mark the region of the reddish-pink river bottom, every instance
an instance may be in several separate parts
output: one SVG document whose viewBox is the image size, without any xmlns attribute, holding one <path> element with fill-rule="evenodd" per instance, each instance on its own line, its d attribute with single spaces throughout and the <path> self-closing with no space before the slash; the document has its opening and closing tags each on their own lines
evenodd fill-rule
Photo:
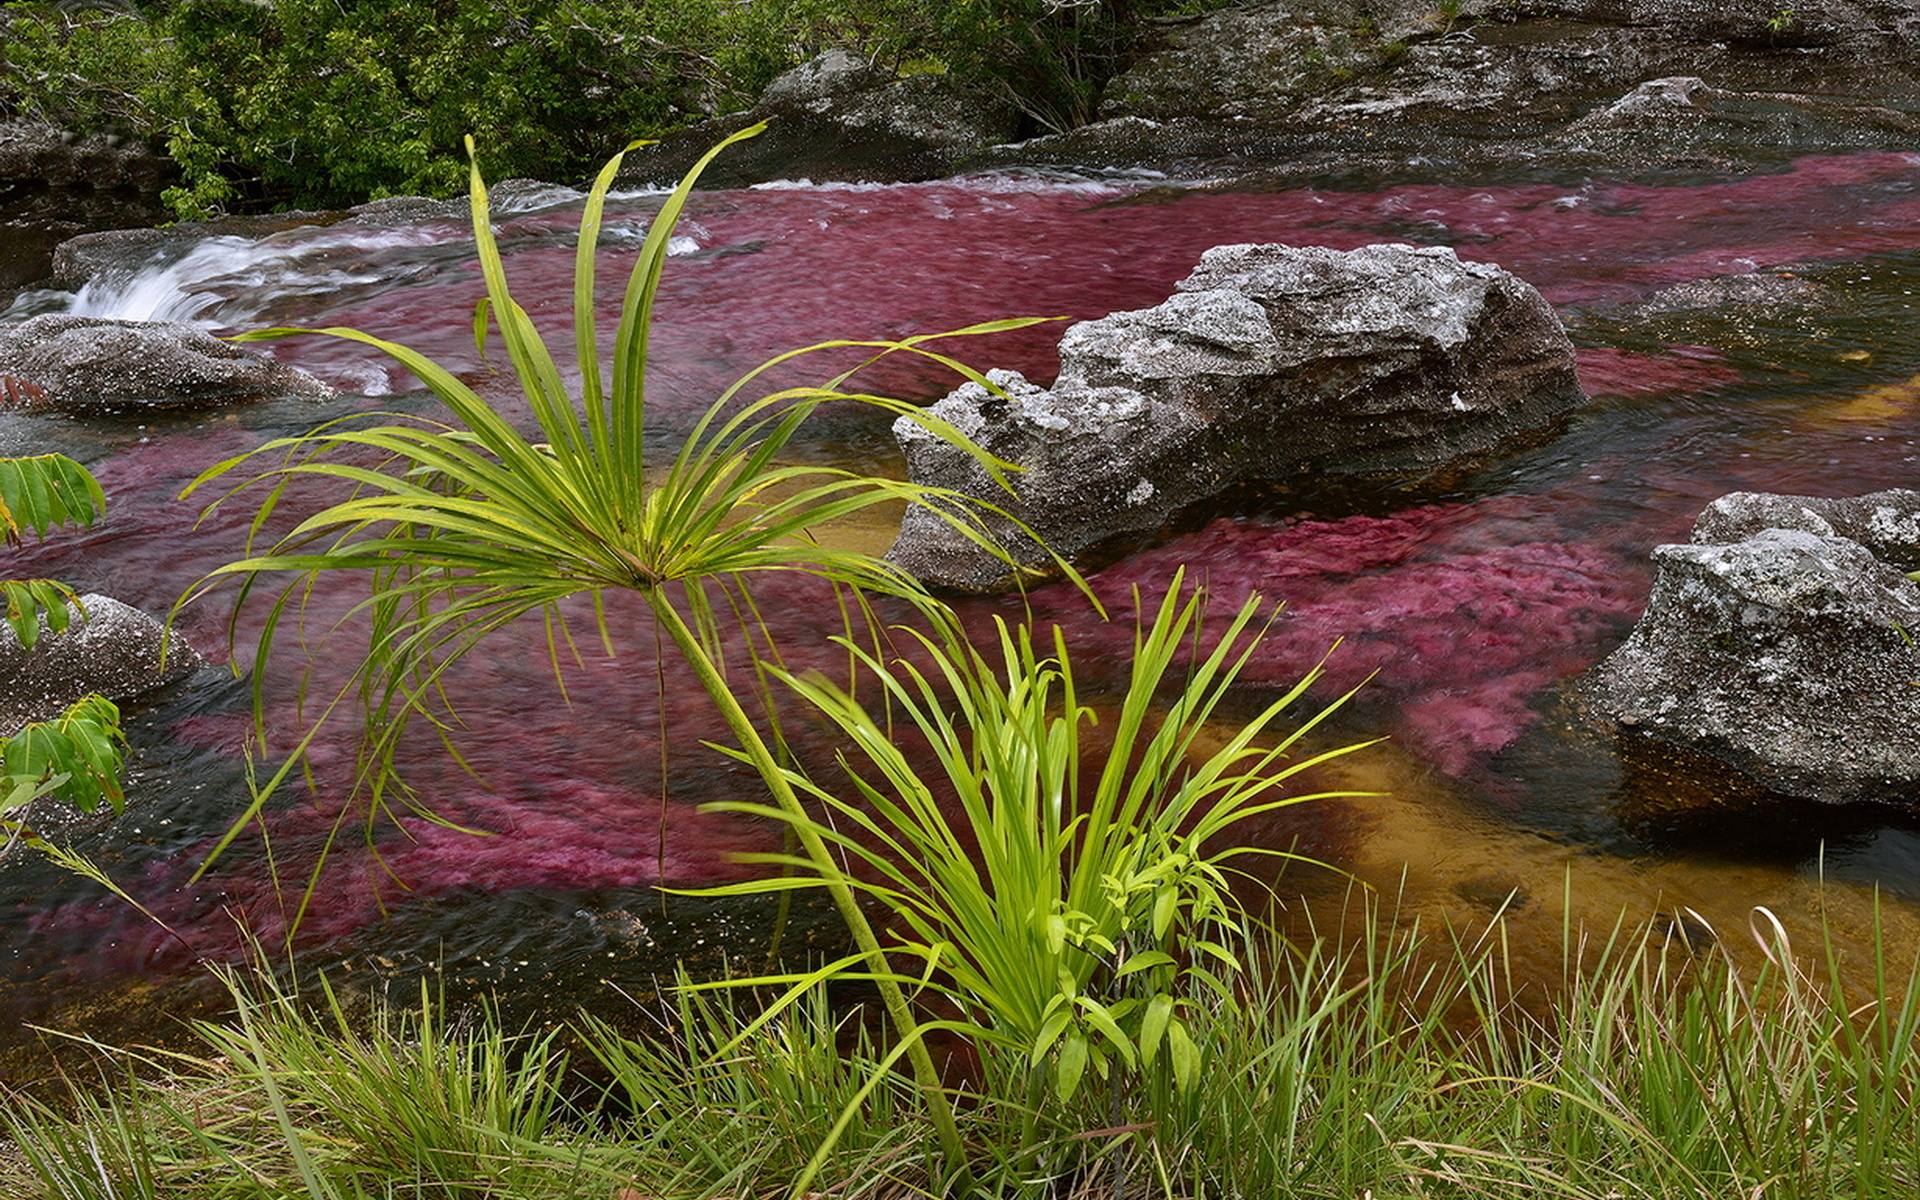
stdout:
<svg viewBox="0 0 1920 1200">
<path fill-rule="evenodd" d="M 1538 778 L 1517 779 L 1500 758 L 1538 721 L 1542 696 L 1589 666 L 1624 634 L 1645 599 L 1650 547 L 1678 537 L 1709 498 L 1737 488 L 1841 494 L 1912 484 L 1920 419 L 1897 391 L 1861 398 L 1920 369 L 1910 290 L 1920 278 L 1920 162 L 1901 154 L 1805 160 L 1788 173 L 1685 187 L 1393 187 L 1372 193 L 1131 191 L 1116 186 L 991 180 L 878 188 L 771 189 L 697 196 L 661 293 L 652 378 L 663 447 L 739 371 L 785 348 L 836 338 L 900 337 L 1016 314 L 1086 318 L 1157 303 L 1212 244 L 1275 241 L 1347 248 L 1385 239 L 1447 245 L 1525 277 L 1573 319 L 1591 404 L 1549 442 L 1445 491 L 1343 507 L 1330 493 L 1224 515 L 1092 577 L 1113 619 L 1102 624 L 1072 590 L 1046 587 L 1029 599 L 1035 614 L 1066 628 L 1078 673 L 1094 687 L 1124 678 L 1136 589 L 1148 606 L 1180 565 L 1224 615 L 1255 591 L 1285 606 L 1247 676 L 1256 689 L 1285 687 L 1325 657 L 1328 696 L 1359 686 L 1358 732 L 1391 735 L 1399 779 L 1428 773 L 1469 812 L 1448 828 L 1469 839 L 1488 812 L 1553 807 Z M 87 890 L 14 895 L 10 945 L 46 988 L 181 969 L 286 936 L 291 902 L 313 881 L 297 943 L 336 949 L 405 907 L 443 896 L 683 885 L 738 877 L 734 853 L 773 847 L 774 832 L 697 806 L 751 790 L 742 773 L 696 748 L 721 733 L 690 678 L 654 672 L 655 636 L 639 605 L 613 598 L 614 657 L 585 637 L 562 700 L 537 629 L 498 637 L 455 678 L 470 774 L 425 740 L 404 752 L 407 778 L 445 825 L 410 816 L 380 827 L 370 848 L 340 812 L 353 761 L 345 731 L 315 743 L 315 794 L 274 805 L 260 833 L 247 835 L 199 882 L 187 882 L 237 802 L 230 779 L 209 799 L 177 779 L 140 788 L 143 820 L 180 805 L 168 852 L 130 856 L 115 874 L 156 920 Z M 206 517 L 176 495 L 205 466 L 299 427 L 300 413 L 281 409 L 142 425 L 11 417 L 10 438 L 89 445 L 112 510 L 103 527 L 9 552 L 0 571 L 53 576 L 164 613 L 196 578 L 240 553 L 249 514 L 233 503 Z M 244 253 L 292 265 L 277 274 L 234 266 L 196 284 L 200 314 L 233 329 L 271 323 L 354 326 L 409 345 L 477 378 L 468 317 L 480 290 L 456 225 L 360 231 L 352 224 L 286 234 Z M 1609 313 L 1673 283 L 1758 271 L 1803 274 L 1847 303 L 1787 312 L 1708 314 L 1671 339 Z M 512 217 L 501 232 L 517 294 L 557 347 L 568 344 L 572 210 Z M 835 610 L 811 584 L 770 579 L 760 601 L 789 662 L 831 668 Z M 272 353 L 365 394 L 411 386 L 357 345 L 310 337 L 272 343 Z M 1046 325 L 955 347 L 970 363 L 1050 376 L 1061 325 Z M 828 462 L 891 462 L 884 428 L 859 415 L 830 415 L 806 451 Z M 250 717 L 231 707 L 179 716 L 165 735 L 185 747 L 237 753 Z M 302 662 L 291 652 L 265 668 L 270 721 L 283 748 L 297 739 Z M 930 399 L 949 385 L 927 366 L 894 361 L 868 373 L 871 388 Z M 352 635 L 312 658 L 307 713 L 344 685 Z M 181 627 L 198 646 L 224 655 L 225 594 L 187 609 Z M 360 584 L 322 584 L 315 614 L 344 612 Z M 603 253 L 603 296 L 610 304 L 631 249 Z M 346 260 L 356 283 L 276 287 L 291 272 L 324 282 Z M 647 220 L 642 199 L 612 216 L 616 232 Z M 832 743 L 803 723 L 802 748 L 826 761 Z M 1015 607 L 973 602 L 974 618 Z"/>
</svg>

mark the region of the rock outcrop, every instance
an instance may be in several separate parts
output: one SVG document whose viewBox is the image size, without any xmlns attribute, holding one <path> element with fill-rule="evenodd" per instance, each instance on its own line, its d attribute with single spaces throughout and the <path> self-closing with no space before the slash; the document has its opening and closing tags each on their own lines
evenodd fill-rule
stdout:
<svg viewBox="0 0 1920 1200">
<path fill-rule="evenodd" d="M 1128 166 L 1191 176 L 1267 174 L 1276 182 L 1404 177 L 1412 164 L 1423 181 L 1521 173 L 1554 178 L 1602 171 L 1643 176 L 1777 168 L 1799 155 L 1910 147 L 1920 125 L 1911 108 L 1920 95 L 1920 7 L 1911 0 L 1818 0 L 1810 5 L 1744 0 L 1723 6 L 1692 0 L 1546 0 L 1519 8 L 1469 0 L 1447 17 L 1439 6 L 1395 0 L 1277 0 L 1167 24 L 1127 69 L 1107 82 L 1097 123 L 1016 146 L 987 148 L 972 161 L 979 165 Z"/>
<path fill-rule="evenodd" d="M 201 655 L 179 637 L 169 639 L 163 624 L 147 614 L 104 595 L 90 594 L 80 597 L 80 611 L 59 635 L 44 630 L 31 651 L 25 650 L 11 629 L 0 623 L 0 737 L 11 736 L 27 723 L 53 719 L 79 698 L 96 693 L 116 701 L 130 699 L 176 681 L 207 665 Z"/>
<path fill-rule="evenodd" d="M 330 397 L 335 390 L 306 373 L 216 338 L 194 326 L 172 322 L 123 321 L 49 313 L 0 330 L 0 374 L 28 386 L 11 390 L 15 411 L 55 411 L 72 414 L 133 410 L 194 408 L 280 396 Z"/>
<path fill-rule="evenodd" d="M 619 178 L 624 185 L 671 185 L 720 139 L 761 120 L 769 123 L 768 131 L 721 156 L 702 177 L 703 188 L 734 187 L 776 179 L 861 182 L 906 182 L 950 175 L 966 156 L 1015 135 L 1020 115 L 1010 103 L 973 90 L 943 74 L 897 77 L 844 50 L 832 50 L 777 78 L 748 112 L 703 122 L 629 154 Z"/>
<path fill-rule="evenodd" d="M 1738 492 L 1715 501 L 1696 522 L 1691 543 L 1655 548 L 1656 579 L 1645 614 L 1627 641 L 1593 671 L 1582 686 L 1597 711 L 1630 739 L 1649 738 L 1734 769 L 1771 792 L 1831 803 L 1882 801 L 1920 810 L 1920 589 L 1903 572 L 1920 564 L 1920 492 L 1896 490 L 1842 500 Z"/>
<path fill-rule="evenodd" d="M 1000 458 L 1019 465 L 1008 497 L 973 458 L 904 418 L 896 426 L 914 482 L 961 492 L 1002 508 L 1012 519 L 987 514 L 988 527 L 1022 567 L 1044 568 L 1050 558 L 1014 521 L 1069 560 L 1122 535 L 1152 532 L 1184 508 L 1239 484 L 1288 480 L 1304 475 L 1424 474 L 1483 453 L 1581 403 L 1570 342 L 1551 308 L 1530 286 L 1499 267 L 1463 262 L 1449 249 L 1377 244 L 1349 252 L 1278 245 L 1239 245 L 1210 249 L 1171 299 L 1151 309 L 1116 314 L 1072 327 L 1061 341 L 1061 373 L 1052 389 L 1038 388 L 1016 373 L 991 374 L 1000 392 L 969 383 L 930 410 Z M 928 583 L 970 591 L 1000 587 L 1010 571 L 936 515 L 919 507 L 909 512 L 890 557 Z"/>
<path fill-rule="evenodd" d="M 172 165 L 142 142 L 106 135 L 80 137 L 35 121 L 0 121 L 0 306 L 10 299 L 14 289 L 48 276 L 53 250 L 62 241 L 88 229 L 154 224 L 168 216 L 159 194 L 173 172 Z"/>
</svg>

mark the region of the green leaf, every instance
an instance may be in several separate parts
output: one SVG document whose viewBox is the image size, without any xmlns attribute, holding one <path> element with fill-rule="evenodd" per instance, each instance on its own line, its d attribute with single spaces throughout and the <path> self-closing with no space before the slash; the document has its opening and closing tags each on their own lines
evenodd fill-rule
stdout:
<svg viewBox="0 0 1920 1200">
<path fill-rule="evenodd" d="M 1167 1046 L 1177 1087 L 1183 1091 L 1190 1090 L 1199 1077 L 1201 1066 L 1201 1056 L 1183 1021 L 1174 1018 L 1167 1026 Z"/>
<path fill-rule="evenodd" d="M 1055 1093 L 1062 1103 L 1070 1101 L 1078 1088 L 1090 1058 L 1090 1048 L 1087 1038 L 1077 1030 L 1069 1032 L 1061 1044 L 1059 1056 L 1055 1068 Z"/>
<path fill-rule="evenodd" d="M 1141 1022 L 1139 1044 L 1141 1062 L 1144 1067 L 1151 1067 L 1157 1056 L 1163 1038 L 1166 1033 L 1174 1011 L 1174 998 L 1165 992 L 1153 996 L 1147 1003 Z"/>
<path fill-rule="evenodd" d="M 0 741 L 0 776 L 5 779 L 10 800 L 31 788 L 36 795 L 56 793 L 83 811 L 93 811 L 103 800 L 118 810 L 125 803 L 118 779 L 123 765 L 124 742 L 117 706 L 99 695 L 91 695 L 74 702 L 61 716 L 51 721 L 28 724 L 12 737 Z"/>
<path fill-rule="evenodd" d="M 1102 1035 L 1120 1057 L 1130 1065 L 1136 1060 L 1136 1049 L 1106 1006 L 1090 998 L 1081 997 L 1079 1003 L 1082 1016 L 1096 1031 Z"/>
<path fill-rule="evenodd" d="M 4 620 L 24 650 L 31 652 L 39 642 L 43 617 L 47 630 L 55 634 L 63 633 L 69 626 L 75 612 L 84 620 L 86 615 L 77 595 L 63 584 L 49 580 L 0 580 L 0 597 L 5 603 Z"/>
<path fill-rule="evenodd" d="M 1152 936 L 1157 941 L 1164 941 L 1178 912 L 1179 892 L 1175 887 L 1163 887 L 1155 895 L 1151 920 Z"/>
<path fill-rule="evenodd" d="M 97 482 L 86 469 L 64 455 L 48 454 L 30 457 L 0 458 L 0 535 L 9 543 L 18 542 L 24 530 L 41 537 L 52 527 L 65 524 L 91 525 L 105 509 L 105 495 Z"/>
<path fill-rule="evenodd" d="M 1071 1024 L 1073 1011 L 1067 1004 L 1056 1000 L 1042 1021 L 1032 1041 L 1029 1053 L 1030 1065 L 1036 1065 L 1043 1060 L 1055 1043 Z"/>
<path fill-rule="evenodd" d="M 1170 955 L 1160 950 L 1144 950 L 1136 953 L 1129 957 L 1116 972 L 1117 976 L 1123 977 L 1159 966 L 1175 966 L 1178 962 Z"/>
</svg>

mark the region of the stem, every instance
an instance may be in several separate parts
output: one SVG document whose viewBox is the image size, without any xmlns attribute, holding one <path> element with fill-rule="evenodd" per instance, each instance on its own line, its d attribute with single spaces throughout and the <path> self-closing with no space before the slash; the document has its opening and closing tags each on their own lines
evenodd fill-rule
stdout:
<svg viewBox="0 0 1920 1200">
<path fill-rule="evenodd" d="M 858 949 L 867 962 L 883 1004 L 900 1037 L 908 1041 L 908 1056 L 946 1157 L 964 1192 L 969 1184 L 961 1140 L 950 1104 L 923 1038 L 916 1036 L 916 1023 L 909 1003 L 898 985 L 876 935 L 829 847 L 811 826 L 811 820 L 772 751 L 734 695 L 712 659 L 662 589 L 655 587 L 640 590 L 644 599 L 710 697 L 780 808 L 793 819 L 788 823 L 823 880 Z"/>
</svg>

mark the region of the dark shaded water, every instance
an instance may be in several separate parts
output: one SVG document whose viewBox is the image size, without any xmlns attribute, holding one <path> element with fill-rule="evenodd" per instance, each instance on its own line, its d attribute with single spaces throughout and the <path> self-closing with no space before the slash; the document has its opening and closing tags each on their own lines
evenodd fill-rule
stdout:
<svg viewBox="0 0 1920 1200">
<path fill-rule="evenodd" d="M 1181 563 L 1225 612 L 1255 589 L 1287 606 L 1249 675 L 1254 688 L 1285 686 L 1327 655 L 1328 693 L 1365 683 L 1340 732 L 1392 739 L 1328 778 L 1388 796 L 1330 804 L 1268 829 L 1406 897 L 1406 913 L 1469 918 L 1515 893 L 1543 960 L 1556 956 L 1567 880 L 1576 921 L 1690 908 L 1732 930 L 1755 903 L 1810 914 L 1819 871 L 1838 881 L 1820 902 L 1843 930 L 1866 927 L 1874 884 L 1897 897 L 1890 920 L 1909 939 L 1920 894 L 1920 837 L 1885 813 L 1797 812 L 1700 828 L 1635 818 L 1662 781 L 1626 771 L 1558 690 L 1617 643 L 1645 600 L 1650 547 L 1680 537 L 1708 499 L 1737 488 L 1844 495 L 1914 482 L 1920 399 L 1920 158 L 1882 154 L 1805 160 L 1783 174 L 1673 186 L 1384 187 L 1376 192 L 1235 191 L 1002 178 L 897 187 L 774 188 L 697 196 L 662 291 L 655 340 L 655 429 L 664 447 L 733 375 L 782 349 L 832 338 L 906 336 L 1009 315 L 1088 317 L 1158 303 L 1208 246 L 1231 242 L 1442 244 L 1513 269 L 1558 305 L 1574 331 L 1591 402 L 1542 443 L 1476 472 L 1361 494 L 1300 484 L 1255 497 L 1094 577 L 1115 621 L 1101 625 L 1069 590 L 1042 589 L 1032 605 L 1065 628 L 1092 683 L 1124 677 L 1135 586 L 1151 601 Z M 586 639 L 563 701 L 537 631 L 499 641 L 458 677 L 471 774 L 426 740 L 405 751 L 409 776 L 431 809 L 464 829 L 403 817 L 366 837 L 340 806 L 352 761 L 344 734 L 318 743 L 314 797 L 288 798 L 201 881 L 188 879 L 245 795 L 236 754 L 248 727 L 244 688 L 209 678 L 138 715 L 135 807 L 114 839 L 84 821 L 72 833 L 152 915 L 19 855 L 0 880 L 9 971 L 0 1004 L 24 1020 L 127 1020 L 153 993 L 188 995 L 196 958 L 242 954 L 245 935 L 279 946 L 311 881 L 295 945 L 310 960 L 400 975 L 442 961 L 477 983 L 520 980 L 578 1003 L 601 978 L 632 987 L 673 954 L 727 942 L 710 911 L 662 913 L 649 888 L 737 877 L 734 851 L 771 848 L 773 832 L 696 806 L 749 789 L 739 770 L 695 748 L 719 732 L 689 681 L 654 676 L 654 635 L 637 606 L 613 603 L 616 657 Z M 355 393 L 327 407 L 267 405 L 209 415 L 86 420 L 0 415 L 0 453 L 61 449 L 93 465 L 111 500 L 106 524 L 5 555 L 0 571 L 49 575 L 164 613 L 195 579 L 240 552 L 249 514 L 238 504 L 205 515 L 176 495 L 206 465 L 323 419 L 375 406 L 425 411 L 406 379 L 352 343 L 304 337 L 271 350 Z M 479 380 L 468 320 L 481 285 L 458 220 L 384 226 L 362 219 L 246 243 L 221 239 L 87 290 L 78 306 L 108 315 L 189 317 L 229 331 L 275 323 L 355 326 L 410 345 Z M 511 214 L 500 233 L 520 301 L 566 346 L 575 207 L 562 203 Z M 346 633 L 318 653 L 302 710 L 297 648 L 264 672 L 275 742 L 284 748 L 343 682 L 353 643 Z M 831 607 L 804 584 L 776 582 L 761 597 L 777 641 L 795 662 L 830 664 Z M 824 462 L 894 465 L 885 424 L 850 410 L 823 420 L 804 449 Z M 967 361 L 1050 377 L 1059 325 L 958 346 Z M 617 203 L 602 272 L 618 279 L 649 216 L 646 196 Z M 871 387 L 931 399 L 950 385 L 929 368 L 899 361 L 870 371 Z M 188 608 L 181 626 L 202 649 L 223 653 L 227 596 Z M 1704 305 L 1684 285 L 1731 276 L 1763 281 L 1740 303 Z M 344 612 L 356 592 L 333 582 L 316 597 L 316 614 Z M 828 756 L 831 743 L 803 725 L 802 752 Z M 881 549 L 890 533 L 874 527 L 846 536 Z M 69 300 L 27 296 L 14 315 Z"/>
</svg>

